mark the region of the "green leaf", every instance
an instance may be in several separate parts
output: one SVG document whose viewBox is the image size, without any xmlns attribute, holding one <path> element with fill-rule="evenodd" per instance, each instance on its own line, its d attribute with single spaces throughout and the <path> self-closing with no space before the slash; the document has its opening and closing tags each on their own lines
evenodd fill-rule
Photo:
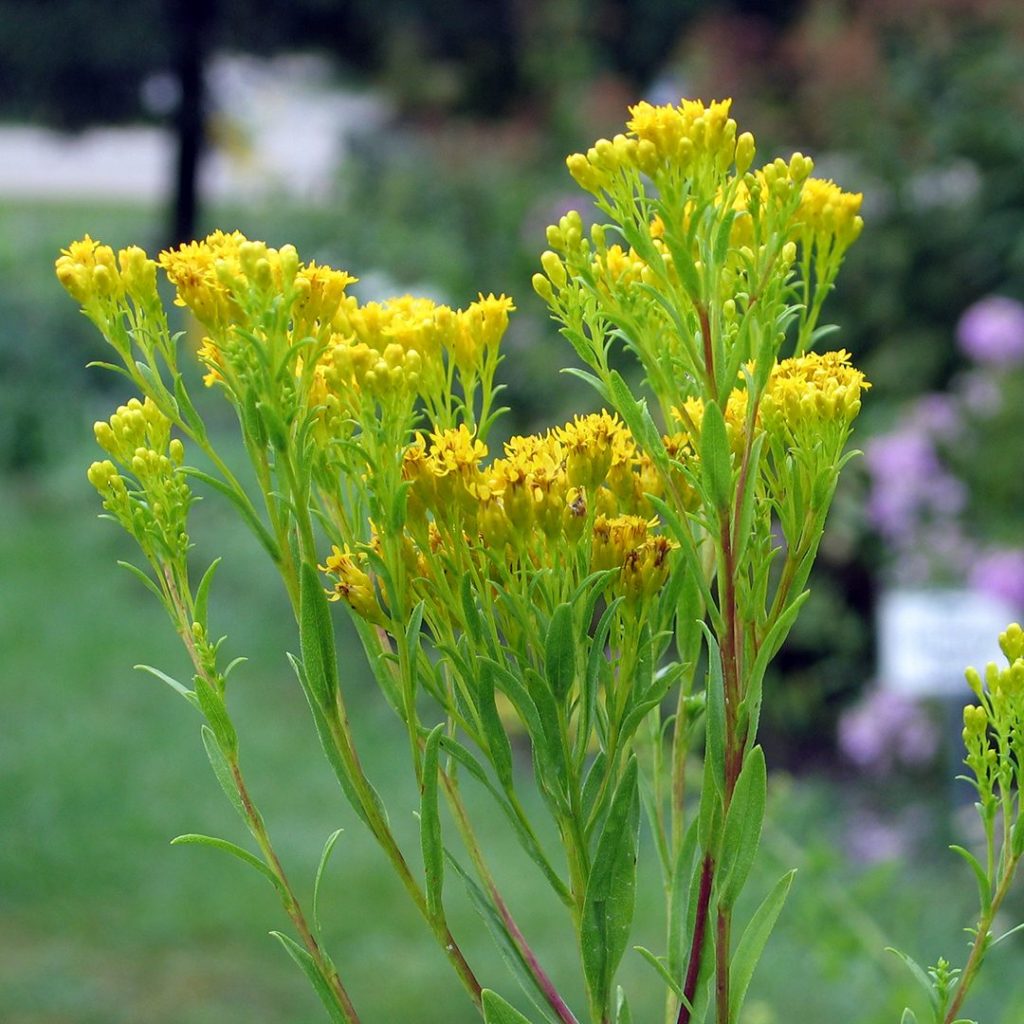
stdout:
<svg viewBox="0 0 1024 1024">
<path fill-rule="evenodd" d="M 717 642 L 707 626 L 702 621 L 708 652 L 708 674 L 706 688 L 706 756 L 710 763 L 710 776 L 720 794 L 724 787 L 725 771 L 726 719 L 723 670 L 720 650 Z"/>
<path fill-rule="evenodd" d="M 793 599 L 777 619 L 762 642 L 750 674 L 747 691 L 742 704 L 743 710 L 748 723 L 746 740 L 748 747 L 752 746 L 756 738 L 762 700 L 764 676 L 768 665 L 781 646 L 793 625 L 801 607 L 809 596 L 810 591 L 804 591 Z"/>
<path fill-rule="evenodd" d="M 746 927 L 733 956 L 730 969 L 730 995 L 729 1024 L 736 1024 L 751 979 L 787 897 L 796 869 L 784 874 L 757 909 Z"/>
<path fill-rule="evenodd" d="M 526 682 L 529 695 L 537 711 L 541 735 L 531 735 L 535 750 L 539 755 L 549 791 L 560 800 L 567 799 L 568 776 L 561 736 L 558 705 L 547 681 L 531 668 L 526 668 Z"/>
<path fill-rule="evenodd" d="M 223 695 L 201 675 L 195 675 L 193 679 L 196 697 L 201 711 L 206 718 L 221 749 L 226 753 L 236 754 L 238 747 L 237 734 L 228 714 Z"/>
<path fill-rule="evenodd" d="M 639 809 L 637 786 L 637 762 L 634 754 L 630 759 L 616 789 L 595 853 L 585 895 L 580 937 L 584 970 L 588 986 L 595 1004 L 603 1009 L 607 1007 L 613 978 L 627 944 L 631 928 L 635 899 Z"/>
<path fill-rule="evenodd" d="M 435 923 L 443 921 L 444 915 L 442 899 L 444 856 L 438 802 L 438 752 L 440 740 L 445 727 L 444 723 L 440 723 L 430 732 L 425 746 L 420 814 L 420 834 L 425 876 L 425 885 L 428 913 L 431 921 Z"/>
<path fill-rule="evenodd" d="M 319 895 L 322 879 L 335 845 L 344 830 L 340 828 L 331 833 L 325 842 L 314 880 L 312 899 L 312 910 L 315 928 L 318 937 L 322 936 L 322 930 L 319 913 Z"/>
<path fill-rule="evenodd" d="M 651 416 L 645 400 L 638 401 L 618 371 L 612 370 L 610 376 L 610 395 L 613 404 L 620 414 L 634 437 L 660 470 L 667 473 L 669 466 L 669 458 L 660 434 Z"/>
<path fill-rule="evenodd" d="M 339 1004 L 330 986 L 313 959 L 307 951 L 303 949 L 290 937 L 278 931 L 270 931 L 271 935 L 276 938 L 304 973 L 324 1005 L 333 1024 L 359 1024 Z"/>
<path fill-rule="evenodd" d="M 496 707 L 493 668 L 487 661 L 480 663 L 479 679 L 475 694 L 482 727 L 491 763 L 499 780 L 506 791 L 510 791 L 514 785 L 512 753 L 509 739 Z"/>
<path fill-rule="evenodd" d="M 731 455 L 723 412 L 717 402 L 709 402 L 705 405 L 701 429 L 700 446 L 701 474 L 703 484 L 708 500 L 722 518 L 727 513 L 732 491 Z"/>
<path fill-rule="evenodd" d="M 571 690 L 575 675 L 576 667 L 575 651 L 576 647 L 573 625 L 572 606 L 566 602 L 556 608 L 552 616 L 545 642 L 545 675 L 556 700 L 560 703 L 564 702 Z"/>
<path fill-rule="evenodd" d="M 766 803 L 766 766 L 762 748 L 756 745 L 746 757 L 735 787 L 724 825 L 722 855 L 723 874 L 718 896 L 720 906 L 727 908 L 733 906 L 746 881 L 755 858 L 761 835 Z"/>
<path fill-rule="evenodd" d="M 196 591 L 195 604 L 195 620 L 205 629 L 207 625 L 207 612 L 209 591 L 216 571 L 222 559 L 218 557 L 210 563 L 204 574 Z"/>
<path fill-rule="evenodd" d="M 982 913 L 986 913 L 991 904 L 991 884 L 984 869 L 976 857 L 970 852 L 961 846 L 952 844 L 949 848 L 964 858 L 974 872 L 977 882 Z"/>
<path fill-rule="evenodd" d="M 1024 930 L 1024 922 L 1023 922 L 1008 930 L 995 939 L 990 942 L 988 949 L 990 950 L 1008 938 Z"/>
<path fill-rule="evenodd" d="M 323 751 L 336 776 L 346 798 L 362 821 L 374 834 L 376 830 L 351 778 L 347 767 L 336 746 L 329 722 L 309 684 L 302 664 L 289 653 L 288 659 L 299 680 L 311 711 Z M 377 812 L 382 821 L 387 821 L 387 813 L 379 796 L 365 777 L 363 782 L 369 790 Z"/>
<path fill-rule="evenodd" d="M 905 1008 L 901 1017 L 900 1024 L 917 1024 L 917 1017 L 909 1007 Z"/>
<path fill-rule="evenodd" d="M 201 834 L 182 834 L 171 840 L 171 845 L 182 845 L 189 844 L 206 846 L 228 853 L 252 867 L 265 877 L 282 896 L 287 896 L 286 890 L 280 881 L 266 864 L 250 852 L 230 841 Z"/>
<path fill-rule="evenodd" d="M 258 517 L 247 499 L 228 483 L 194 467 L 183 467 L 183 472 L 188 476 L 196 479 L 218 491 L 234 505 L 276 565 L 280 561 L 280 551 L 276 541 Z"/>
<path fill-rule="evenodd" d="M 446 850 L 447 862 L 463 880 L 471 902 L 485 923 L 507 967 L 540 1012 L 545 1022 L 552 1019 L 546 1005 L 546 997 L 522 954 L 510 935 L 504 922 L 489 899 L 452 855 Z"/>
<path fill-rule="evenodd" d="M 133 666 L 135 670 L 143 671 L 162 681 L 183 697 L 194 707 L 199 709 L 199 704 L 198 699 L 193 691 L 189 690 L 185 685 L 160 670 L 148 665 L 140 664 Z"/>
<path fill-rule="evenodd" d="M 155 582 L 141 569 L 132 563 L 118 559 L 117 565 L 132 573 L 166 608 L 167 604 L 167 600 Z"/>
<path fill-rule="evenodd" d="M 912 957 L 893 947 L 886 947 L 886 951 L 894 954 L 903 962 L 919 985 L 927 994 L 931 1005 L 937 1013 L 940 1009 L 939 997 L 931 978 L 925 971 Z"/>
<path fill-rule="evenodd" d="M 545 875 L 558 897 L 567 907 L 572 905 L 572 899 L 565 885 L 554 870 L 537 840 L 525 827 L 509 803 L 492 784 L 483 768 L 469 751 L 450 736 L 441 736 L 441 747 L 461 765 L 467 769 L 487 790 L 506 816 L 524 850 Z"/>
<path fill-rule="evenodd" d="M 480 613 L 473 590 L 472 577 L 469 573 L 464 573 L 460 582 L 460 598 L 467 631 L 474 644 L 480 645 L 483 638 L 483 628 Z"/>
<path fill-rule="evenodd" d="M 758 495 L 758 483 L 761 454 L 767 433 L 760 433 L 755 438 L 751 446 L 741 507 L 735 529 L 736 542 L 735 563 L 740 564 L 749 542 L 754 533 L 753 524 L 755 509 L 759 508 Z"/>
<path fill-rule="evenodd" d="M 484 1020 L 487 1024 L 530 1024 L 529 1020 L 492 990 L 482 989 L 482 1001 Z"/>
<path fill-rule="evenodd" d="M 335 640 L 330 611 L 325 593 L 315 571 L 307 562 L 301 566 L 300 581 L 300 642 L 303 665 L 311 691 L 323 710 L 333 707 L 338 686 Z"/>
<path fill-rule="evenodd" d="M 679 848 L 673 868 L 668 906 L 669 931 L 667 956 L 669 973 L 675 977 L 682 977 L 688 951 L 687 944 L 689 937 L 686 927 L 686 912 L 689 882 L 694 873 L 695 856 L 697 851 L 697 822 L 695 818 L 688 827 Z"/>
<path fill-rule="evenodd" d="M 698 841 L 701 849 L 713 853 L 717 851 L 723 816 L 723 796 L 720 788 L 721 782 L 714 777 L 714 765 L 711 757 L 705 754 L 703 778 L 701 788 L 697 819 L 698 823 Z"/>
<path fill-rule="evenodd" d="M 1011 854 L 1015 857 L 1020 857 L 1024 852 L 1024 815 L 1019 815 L 1011 833 Z"/>
<path fill-rule="evenodd" d="M 205 425 L 195 408 L 187 391 L 181 374 L 174 374 L 174 394 L 181 417 L 199 442 L 205 441 L 207 435 Z"/>
<path fill-rule="evenodd" d="M 228 799 L 248 826 L 248 818 L 237 788 L 233 772 L 212 731 L 208 725 L 204 724 L 201 728 L 202 740 L 211 766 L 217 780 Z"/>
<path fill-rule="evenodd" d="M 649 950 L 641 946 L 634 946 L 633 949 L 641 955 L 655 970 L 677 999 L 684 1000 L 684 992 L 663 961 Z"/>
</svg>

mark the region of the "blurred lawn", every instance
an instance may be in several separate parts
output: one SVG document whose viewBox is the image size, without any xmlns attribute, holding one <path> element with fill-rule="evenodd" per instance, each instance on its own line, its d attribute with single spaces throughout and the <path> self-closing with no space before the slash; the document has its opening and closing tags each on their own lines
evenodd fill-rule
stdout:
<svg viewBox="0 0 1024 1024">
<path fill-rule="evenodd" d="M 158 682 L 129 668 L 137 661 L 184 673 L 183 663 L 159 609 L 115 561 L 135 554 L 117 528 L 95 519 L 98 505 L 85 480 L 89 417 L 75 411 L 59 429 L 66 440 L 47 470 L 0 479 L 0 652 L 0 1019 L 6 1024 L 313 1024 L 323 1017 L 303 978 L 266 932 L 287 924 L 271 890 L 258 876 L 212 850 L 169 847 L 171 836 L 192 830 L 247 841 L 205 764 L 195 712 Z M 259 569 L 256 549 L 214 499 L 196 509 L 197 564 L 226 555 L 213 595 L 215 627 L 229 635 L 228 650 L 251 659 L 233 678 L 233 699 L 250 783 L 293 882 L 307 895 L 325 835 L 344 826 L 324 895 L 327 942 L 365 1020 L 457 1024 L 475 1019 L 415 913 L 341 796 L 324 764 L 302 698 L 281 652 L 298 646 L 287 609 L 271 576 Z M 850 826 L 845 809 L 862 798 L 826 781 L 776 779 L 764 866 L 750 885 L 753 901 L 797 856 L 801 870 L 769 955 L 756 977 L 744 1024 L 895 1023 L 905 999 L 917 1000 L 884 945 L 897 944 L 923 961 L 960 956 L 973 898 L 969 873 L 947 852 L 866 870 L 841 855 Z M 115 244 L 154 239 L 153 220 L 146 210 L 66 207 L 0 208 L 0 257 L 9 273 L 6 306 L 71 309 L 49 274 L 56 248 L 87 230 Z M 503 826 L 481 807 L 482 829 L 521 923 L 551 971 L 577 1002 L 576 960 L 559 908 L 547 897 Z M 366 759 L 408 850 L 415 851 L 415 795 L 406 783 L 404 739 L 368 687 L 357 659 L 341 658 Z M 1024 976 L 1011 966 L 1023 953 L 1020 940 L 992 955 L 984 988 L 967 1011 L 987 1024 L 1018 1024 L 1024 1017 Z M 489 947 L 482 927 L 451 881 L 453 928 L 486 982 L 511 996 L 516 988 Z M 656 980 L 638 955 L 629 953 L 622 973 L 639 1021 L 659 1020 Z M 657 880 L 646 877 L 635 941 L 661 951 Z"/>
</svg>

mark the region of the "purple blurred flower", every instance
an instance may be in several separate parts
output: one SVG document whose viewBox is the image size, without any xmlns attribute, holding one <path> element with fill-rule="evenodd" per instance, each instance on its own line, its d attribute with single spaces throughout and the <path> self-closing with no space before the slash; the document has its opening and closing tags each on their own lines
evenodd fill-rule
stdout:
<svg viewBox="0 0 1024 1024">
<path fill-rule="evenodd" d="M 939 744 L 938 730 L 922 707 L 912 700 L 884 689 L 874 689 L 867 694 L 857 706 L 844 712 L 839 721 L 838 738 L 840 750 L 856 767 L 884 774 L 898 766 L 920 766 L 935 757 Z"/>
<path fill-rule="evenodd" d="M 989 595 L 1003 600 L 1019 609 L 1024 609 L 1024 550 L 1012 548 L 994 549 L 978 556 L 971 567 L 969 581 L 972 588 Z"/>
<path fill-rule="evenodd" d="M 993 295 L 980 300 L 965 311 L 957 326 L 957 337 L 959 345 L 963 352 L 978 362 L 1002 366 L 1010 365 L 1024 361 L 1024 304 L 1008 297 Z"/>
<path fill-rule="evenodd" d="M 942 393 L 931 393 L 921 397 L 913 409 L 913 422 L 930 435 L 944 441 L 954 440 L 961 433 L 963 425 L 957 401 L 950 395 Z"/>
</svg>

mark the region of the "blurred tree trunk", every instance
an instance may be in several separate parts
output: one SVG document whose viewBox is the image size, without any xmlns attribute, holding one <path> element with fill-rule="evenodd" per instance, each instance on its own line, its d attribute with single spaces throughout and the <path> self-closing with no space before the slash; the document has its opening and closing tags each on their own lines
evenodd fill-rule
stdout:
<svg viewBox="0 0 1024 1024">
<path fill-rule="evenodd" d="M 170 31 L 174 40 L 174 68 L 180 87 L 180 97 L 175 119 L 175 130 L 177 138 L 177 156 L 169 245 L 176 245 L 194 238 L 198 216 L 198 172 L 205 142 L 206 101 L 204 85 L 204 70 L 216 19 L 216 0 L 167 0 L 166 6 Z"/>
</svg>

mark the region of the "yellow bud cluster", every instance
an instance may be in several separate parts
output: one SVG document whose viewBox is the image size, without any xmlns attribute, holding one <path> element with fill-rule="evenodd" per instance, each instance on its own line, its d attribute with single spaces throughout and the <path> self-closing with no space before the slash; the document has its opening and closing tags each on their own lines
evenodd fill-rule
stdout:
<svg viewBox="0 0 1024 1024">
<path fill-rule="evenodd" d="M 89 481 L 103 497 L 104 505 L 139 542 L 150 557 L 178 559 L 184 557 L 189 545 L 185 520 L 193 497 L 182 468 L 185 450 L 180 439 L 170 437 L 171 422 L 148 397 L 143 403 L 134 398 L 114 412 L 109 420 L 95 423 L 94 431 L 98 444 L 134 478 L 130 488 L 112 460 L 93 462 L 87 473 Z"/>
<path fill-rule="evenodd" d="M 137 449 L 144 448 L 166 453 L 170 442 L 171 421 L 160 411 L 152 400 L 148 398 L 140 402 L 138 398 L 132 398 L 126 404 L 119 407 L 109 420 L 95 422 L 94 434 L 99 445 L 123 465 L 129 466 Z"/>
<path fill-rule="evenodd" d="M 62 251 L 55 264 L 56 275 L 62 285 L 76 301 L 85 306 L 95 300 L 119 300 L 125 293 L 126 285 L 119 267 L 119 261 L 111 247 L 94 241 L 88 234 L 83 239 L 73 242 Z M 136 271 L 132 279 L 132 284 L 138 284 L 140 275 L 137 261 L 130 250 L 121 250 L 120 256 L 122 264 L 127 263 L 131 270 Z"/>
<path fill-rule="evenodd" d="M 480 293 L 477 301 L 471 303 L 467 309 L 457 314 L 457 328 L 454 333 L 451 351 L 456 365 L 462 373 L 478 372 L 487 356 L 496 350 L 508 326 L 509 313 L 516 310 L 512 300 L 504 294 L 496 298 L 492 293 L 485 297 Z"/>
<path fill-rule="evenodd" d="M 849 353 L 841 350 L 824 353 L 811 353 L 782 361 L 773 368 L 761 403 L 761 413 L 766 429 L 787 431 L 791 434 L 806 433 L 811 437 L 824 423 L 835 423 L 846 429 L 861 409 L 861 393 L 871 387 L 862 372 L 851 366 Z"/>
<path fill-rule="evenodd" d="M 999 644 L 1003 653 L 1011 664 L 1024 657 L 1024 630 L 1019 623 L 1011 623 L 1004 632 L 999 635 Z"/>
<path fill-rule="evenodd" d="M 799 206 L 793 220 L 797 230 L 808 233 L 819 245 L 823 245 L 833 238 L 840 249 L 844 250 L 858 238 L 863 227 L 863 221 L 860 215 L 863 194 L 845 192 L 830 180 L 808 178 L 803 182 Z"/>
<path fill-rule="evenodd" d="M 352 553 L 347 546 L 340 548 L 335 544 L 324 564 L 318 566 L 320 571 L 333 578 L 334 582 L 327 591 L 330 601 L 344 600 L 356 614 L 374 624 L 383 625 L 386 619 L 378 601 L 371 578 L 364 567 L 367 563 L 366 555 Z"/>
</svg>

